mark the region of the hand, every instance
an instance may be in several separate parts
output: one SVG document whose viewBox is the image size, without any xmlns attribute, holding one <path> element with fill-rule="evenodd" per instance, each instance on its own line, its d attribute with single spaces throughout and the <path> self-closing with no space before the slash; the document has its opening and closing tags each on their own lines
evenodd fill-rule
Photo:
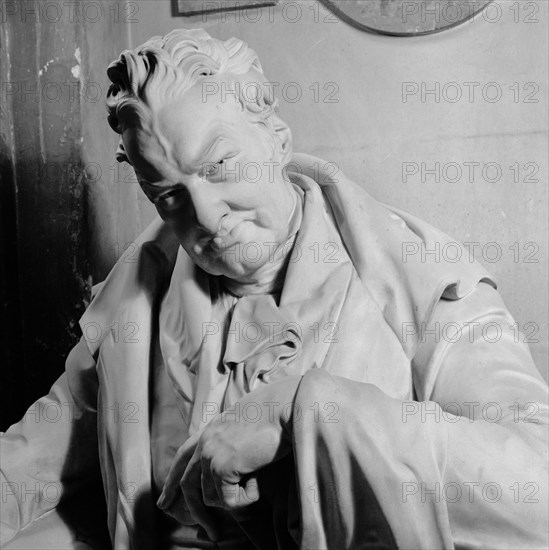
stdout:
<svg viewBox="0 0 549 550">
<path fill-rule="evenodd" d="M 201 430 L 182 445 L 176 454 L 165 482 L 163 491 L 158 501 L 158 506 L 183 523 L 189 523 L 188 513 L 205 529 L 211 540 L 218 540 L 219 535 L 212 513 L 207 507 L 221 508 L 231 510 L 247 506 L 258 500 L 260 496 L 256 477 L 249 475 L 290 453 L 289 420 L 283 417 L 283 411 L 288 414 L 287 404 L 292 404 L 301 377 L 294 376 L 272 383 L 248 395 L 228 410 L 218 415 Z M 179 486 L 181 488 L 184 505 L 180 498 Z"/>
</svg>

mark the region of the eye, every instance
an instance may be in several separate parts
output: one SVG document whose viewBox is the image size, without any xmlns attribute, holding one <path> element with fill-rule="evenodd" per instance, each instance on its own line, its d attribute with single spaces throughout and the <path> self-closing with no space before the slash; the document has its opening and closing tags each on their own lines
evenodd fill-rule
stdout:
<svg viewBox="0 0 549 550">
<path fill-rule="evenodd" d="M 216 163 L 209 163 L 205 168 L 203 172 L 204 177 L 213 177 L 218 175 L 221 171 L 221 166 L 224 164 L 225 160 L 223 159 Z"/>
<path fill-rule="evenodd" d="M 173 189 L 169 191 L 156 198 L 153 202 L 156 204 L 166 204 L 172 202 L 170 199 L 172 199 L 178 195 L 182 193 L 182 189 Z"/>
</svg>

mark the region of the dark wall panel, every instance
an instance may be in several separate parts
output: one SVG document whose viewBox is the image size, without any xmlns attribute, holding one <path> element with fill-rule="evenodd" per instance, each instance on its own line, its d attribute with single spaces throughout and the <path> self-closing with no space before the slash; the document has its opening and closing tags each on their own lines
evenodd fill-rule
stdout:
<svg viewBox="0 0 549 550">
<path fill-rule="evenodd" d="M 2 73 L 2 129 L 0 143 L 0 162 L 2 209 L 2 264 L 0 283 L 3 289 L 2 320 L 6 327 L 2 332 L 2 378 L 4 390 L 0 430 L 19 419 L 31 403 L 45 393 L 63 370 L 67 353 L 80 337 L 78 321 L 89 301 L 91 284 L 90 247 L 93 231 L 88 221 L 89 187 L 95 183 L 89 180 L 84 152 L 84 126 L 103 127 L 106 133 L 104 98 L 106 82 L 104 55 L 108 55 L 108 35 L 101 38 L 105 53 L 99 56 L 104 80 L 91 108 L 83 93 L 87 85 L 83 75 L 98 72 L 91 66 L 97 61 L 88 44 L 88 34 L 97 46 L 95 37 L 99 29 L 106 30 L 105 21 L 85 21 L 68 12 L 69 3 L 57 3 L 62 9 L 58 21 L 32 2 L 21 2 L 14 13 L 2 17 Z M 127 39 L 127 30 L 121 20 L 113 20 L 109 29 L 115 49 Z"/>
</svg>

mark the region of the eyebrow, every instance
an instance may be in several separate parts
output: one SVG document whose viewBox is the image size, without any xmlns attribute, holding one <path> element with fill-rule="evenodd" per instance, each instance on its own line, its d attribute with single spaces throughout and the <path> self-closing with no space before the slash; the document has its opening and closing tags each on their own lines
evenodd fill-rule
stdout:
<svg viewBox="0 0 549 550">
<path fill-rule="evenodd" d="M 214 139 L 209 142 L 207 142 L 197 155 L 197 160 L 192 162 L 193 168 L 190 170 L 184 170 L 182 166 L 178 163 L 178 169 L 185 174 L 189 174 L 193 172 L 197 169 L 201 169 L 207 158 L 211 156 L 216 149 L 220 146 L 222 142 L 226 142 L 231 138 L 227 136 L 229 128 L 227 124 L 223 121 L 220 121 L 212 131 L 215 131 L 217 135 Z M 139 178 L 142 186 L 150 191 L 155 191 L 154 196 L 150 196 L 151 200 L 158 198 L 161 194 L 177 187 L 178 182 L 168 186 L 152 183 L 141 175 Z M 167 181 L 164 177 L 159 181 Z"/>
<path fill-rule="evenodd" d="M 159 185 L 155 185 L 150 183 L 146 181 L 140 181 L 141 186 L 148 199 L 153 202 L 160 197 L 163 193 L 168 191 L 170 189 Z"/>
<path fill-rule="evenodd" d="M 226 141 L 226 137 L 222 135 L 218 134 L 216 138 L 202 149 L 197 156 L 198 160 L 196 164 L 203 164 L 202 160 L 206 159 L 212 155 L 214 151 L 218 148 L 222 141 Z"/>
<path fill-rule="evenodd" d="M 188 166 L 192 166 L 191 170 L 192 172 L 197 171 L 203 168 L 204 163 L 213 157 L 213 153 L 221 146 L 225 143 L 227 148 L 231 146 L 229 142 L 231 139 L 228 125 L 223 122 L 219 122 L 213 130 L 216 134 L 216 137 L 202 148 L 197 155 L 196 160 Z M 189 171 L 185 170 L 180 166 L 181 171 L 184 173 L 189 173 Z M 217 161 L 221 159 L 213 159 Z"/>
</svg>

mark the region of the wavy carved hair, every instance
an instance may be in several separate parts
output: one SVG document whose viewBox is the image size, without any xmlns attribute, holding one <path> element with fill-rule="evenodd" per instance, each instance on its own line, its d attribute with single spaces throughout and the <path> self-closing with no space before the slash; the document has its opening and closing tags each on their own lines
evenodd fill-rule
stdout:
<svg viewBox="0 0 549 550">
<path fill-rule="evenodd" d="M 263 124 L 273 133 L 279 119 L 275 114 L 278 103 L 267 83 L 257 53 L 236 37 L 223 42 L 213 38 L 203 29 L 175 29 L 164 37 L 155 36 L 134 50 L 121 52 L 120 58 L 109 65 L 107 74 L 112 83 L 107 94 L 108 121 L 112 129 L 120 135 L 128 125 L 138 124 L 145 132 L 158 141 L 169 160 L 174 161 L 170 145 L 156 126 L 155 114 L 165 105 L 178 99 L 189 89 L 202 79 L 217 75 L 227 75 L 227 91 L 235 94 L 243 109 L 257 123 Z M 255 85 L 244 88 L 236 84 L 239 75 L 243 75 L 252 74 Z M 116 156 L 117 160 L 129 162 L 121 139 Z"/>
</svg>

